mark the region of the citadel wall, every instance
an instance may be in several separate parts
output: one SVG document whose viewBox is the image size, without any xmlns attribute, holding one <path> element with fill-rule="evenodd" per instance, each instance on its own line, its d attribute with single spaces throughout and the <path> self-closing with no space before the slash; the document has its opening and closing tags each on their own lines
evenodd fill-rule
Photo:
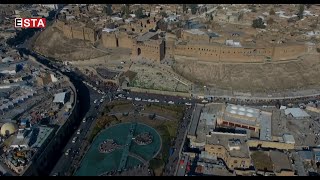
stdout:
<svg viewBox="0 0 320 180">
<path fill-rule="evenodd" d="M 58 20 L 57 19 L 53 26 L 55 27 L 62 31 L 64 35 L 68 38 L 73 39 L 73 38 L 76 39 L 87 40 L 91 42 L 95 42 L 97 34 L 95 30 L 91 28 L 85 27 L 81 27 L 73 25 L 66 24 L 65 22 Z"/>
<path fill-rule="evenodd" d="M 119 32 L 117 35 L 118 43 L 118 47 L 131 49 L 133 45 L 133 38 L 135 37 L 134 35 L 130 35 L 124 32 Z"/>
<path fill-rule="evenodd" d="M 162 40 L 152 40 L 141 43 L 134 42 L 137 35 L 131 34 L 128 32 L 113 32 L 109 33 L 103 32 L 101 36 L 103 45 L 108 48 L 114 48 L 118 47 L 132 49 L 132 56 L 140 56 L 158 61 L 162 60 L 165 55 L 173 57 L 174 55 L 193 57 L 201 61 L 201 60 L 209 62 L 263 62 L 267 60 L 276 61 L 295 59 L 311 50 L 305 43 L 289 43 L 277 45 L 261 45 L 261 47 L 248 46 L 238 47 L 228 46 L 223 44 L 210 42 L 214 38 L 211 38 L 207 35 L 197 35 L 190 33 L 182 32 L 182 39 L 189 40 L 183 42 L 177 43 L 173 38 L 166 41 Z M 94 42 L 96 39 L 96 33 L 94 29 L 83 27 L 76 27 L 68 25 L 61 21 L 57 20 L 54 26 L 63 31 L 64 35 L 69 38 L 73 38 L 87 40 Z"/>
<path fill-rule="evenodd" d="M 278 61 L 298 58 L 300 56 L 307 52 L 307 48 L 305 44 L 291 44 L 279 46 L 271 47 L 232 47 L 224 45 L 216 44 L 190 44 L 187 43 L 183 44 L 177 44 L 174 49 L 174 55 L 195 57 L 200 60 L 215 62 L 262 62 L 266 60 Z"/>
<path fill-rule="evenodd" d="M 105 46 L 103 47 L 109 48 L 113 48 L 118 47 L 117 42 L 116 34 L 114 33 L 102 33 L 102 37 L 101 35 L 103 45 Z"/>
<path fill-rule="evenodd" d="M 145 58 L 154 60 L 160 63 L 160 62 L 164 57 L 165 54 L 164 53 L 165 50 L 164 45 L 164 41 L 159 39 L 160 40 L 151 40 L 143 43 L 134 41 L 132 51 L 132 56 L 140 56 Z"/>
</svg>

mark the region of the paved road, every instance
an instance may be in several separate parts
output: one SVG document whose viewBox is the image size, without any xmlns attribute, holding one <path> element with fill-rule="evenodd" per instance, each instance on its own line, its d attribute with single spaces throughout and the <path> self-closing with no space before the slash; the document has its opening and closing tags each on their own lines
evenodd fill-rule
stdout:
<svg viewBox="0 0 320 180">
<path fill-rule="evenodd" d="M 86 122 L 82 122 L 81 118 L 81 123 L 78 129 L 82 130 L 78 136 L 77 131 L 76 131 L 67 144 L 63 150 L 63 154 L 60 158 L 58 162 L 55 166 L 51 173 L 51 175 L 59 174 L 60 175 L 70 175 L 69 171 L 71 167 L 76 165 L 78 162 L 74 162 L 75 158 L 75 161 L 79 161 L 81 159 L 78 155 L 83 154 L 83 148 L 84 141 L 92 123 L 94 120 L 94 117 L 97 117 L 98 113 L 98 111 L 100 111 L 95 108 L 94 99 L 98 99 L 100 100 L 102 95 L 99 94 L 92 89 L 88 87 L 88 88 L 90 92 L 90 108 L 85 117 L 86 117 Z M 77 137 L 77 141 L 73 144 L 72 141 L 73 137 Z M 71 149 L 69 155 L 65 155 L 65 152 L 69 149 Z M 73 162 L 71 163 L 66 163 L 68 162 Z M 93 117 L 93 118 L 89 118 L 89 117 Z"/>
<path fill-rule="evenodd" d="M 179 125 L 178 129 L 177 134 L 174 145 L 172 148 L 176 149 L 175 150 L 171 156 L 169 158 L 164 170 L 164 176 L 174 176 L 176 171 L 178 160 L 179 162 L 180 153 L 183 148 L 185 142 L 185 138 L 187 130 L 188 130 L 188 126 L 191 120 L 191 116 L 193 107 L 188 107 L 185 112 L 182 122 Z"/>
</svg>

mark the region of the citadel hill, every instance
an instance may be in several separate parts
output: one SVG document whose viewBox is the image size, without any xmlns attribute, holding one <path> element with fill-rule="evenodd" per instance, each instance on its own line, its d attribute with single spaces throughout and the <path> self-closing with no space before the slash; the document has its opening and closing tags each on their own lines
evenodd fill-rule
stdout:
<svg viewBox="0 0 320 180">
<path fill-rule="evenodd" d="M 279 61 L 297 59 L 305 54 L 316 53 L 319 48 L 319 39 L 320 33 L 318 25 L 318 16 L 320 9 L 320 5 L 313 5 L 304 9 L 299 13 L 299 5 L 227 5 L 204 5 L 190 6 L 169 4 L 171 5 L 109 5 L 105 7 L 98 5 L 68 5 L 60 13 L 55 23 L 55 27 L 62 31 L 67 38 L 86 40 L 96 44 L 101 41 L 105 48 L 125 48 L 130 49 L 132 58 L 141 57 L 159 62 L 165 58 L 182 57 L 186 59 L 210 62 L 258 62 Z"/>
</svg>

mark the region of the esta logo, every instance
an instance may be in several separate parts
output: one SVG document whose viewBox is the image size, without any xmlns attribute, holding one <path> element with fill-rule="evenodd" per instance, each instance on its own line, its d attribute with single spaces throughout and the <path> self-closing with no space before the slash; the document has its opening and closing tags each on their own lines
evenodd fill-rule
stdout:
<svg viewBox="0 0 320 180">
<path fill-rule="evenodd" d="M 46 19 L 44 18 L 15 18 L 15 28 L 45 28 L 46 24 Z"/>
</svg>

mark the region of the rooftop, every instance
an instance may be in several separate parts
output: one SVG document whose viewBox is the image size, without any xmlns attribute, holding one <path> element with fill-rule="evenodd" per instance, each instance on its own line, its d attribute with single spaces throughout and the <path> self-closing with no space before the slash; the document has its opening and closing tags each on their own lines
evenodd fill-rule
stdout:
<svg viewBox="0 0 320 180">
<path fill-rule="evenodd" d="M 261 115 L 259 118 L 260 126 L 260 140 L 269 140 L 270 142 L 272 134 L 271 133 L 271 121 L 272 113 L 263 112 L 262 110 Z"/>
<path fill-rule="evenodd" d="M 65 103 L 66 93 L 67 92 L 61 92 L 63 93 L 59 93 L 55 94 L 53 102 L 56 103 Z"/>
<path fill-rule="evenodd" d="M 303 110 L 299 108 L 288 108 L 286 109 L 285 110 L 285 114 L 287 115 L 291 114 L 294 118 L 301 118 L 310 117 L 310 115 Z"/>
<path fill-rule="evenodd" d="M 311 151 L 298 151 L 298 153 L 301 159 L 306 160 L 313 160 L 314 156 L 313 157 L 313 152 Z"/>
<path fill-rule="evenodd" d="M 189 29 L 191 30 L 186 30 L 184 31 L 191 34 L 200 35 L 205 35 L 206 33 L 198 29 Z"/>
<path fill-rule="evenodd" d="M 216 145 L 220 145 L 226 148 L 230 155 L 230 156 L 235 157 L 249 157 L 249 148 L 246 142 L 247 138 L 246 135 L 231 134 L 227 133 L 223 133 L 213 132 L 211 135 L 211 137 L 207 137 L 207 141 L 206 144 Z M 229 146 L 238 146 L 238 148 L 232 148 L 232 150 L 230 150 Z"/>
<path fill-rule="evenodd" d="M 137 38 L 137 41 L 143 41 L 141 42 L 146 41 L 152 38 L 157 35 L 159 34 L 156 32 L 147 32 Z"/>
<path fill-rule="evenodd" d="M 274 165 L 274 171 L 277 172 L 281 172 L 283 170 L 287 170 L 291 171 L 292 169 L 292 167 L 288 157 L 287 156 L 287 155 L 279 151 L 270 151 L 269 154 L 272 161 Z"/>
<path fill-rule="evenodd" d="M 202 107 L 203 106 L 199 106 L 198 103 L 195 108 L 195 111 L 194 111 L 192 116 L 190 128 L 188 134 L 192 136 L 195 136 L 196 134 L 196 132 L 199 120 Z"/>
<path fill-rule="evenodd" d="M 260 110 L 252 108 L 242 106 L 238 105 L 229 104 L 226 108 L 225 111 L 228 113 L 232 114 L 236 114 L 240 116 L 245 116 L 251 118 L 258 118 L 260 115 Z"/>
</svg>

